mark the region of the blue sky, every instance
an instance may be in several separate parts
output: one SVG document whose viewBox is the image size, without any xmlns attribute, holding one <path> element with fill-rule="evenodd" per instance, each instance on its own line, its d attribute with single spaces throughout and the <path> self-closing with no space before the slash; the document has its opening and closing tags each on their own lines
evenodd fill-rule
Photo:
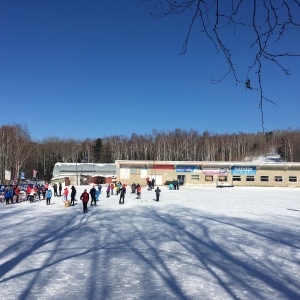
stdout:
<svg viewBox="0 0 300 300">
<path fill-rule="evenodd" d="M 226 72 L 227 66 L 222 54 L 218 54 L 209 40 L 195 29 L 192 33 L 187 53 L 183 57 L 179 55 L 187 30 L 187 17 L 182 16 L 154 19 L 149 14 L 154 11 L 154 1 L 145 1 L 47 0 L 2 0 L 0 4 L 0 96 L 2 107 L 0 126 L 17 123 L 26 125 L 32 138 L 38 140 L 49 137 L 86 139 L 116 135 L 151 134 L 154 129 L 158 131 L 171 131 L 175 129 L 206 131 L 222 134 L 243 132 L 254 133 L 262 131 L 258 92 L 246 91 L 244 87 L 236 84 L 231 75 L 219 84 L 212 84 L 210 79 L 218 79 Z M 292 58 L 285 62 L 292 75 L 286 76 L 272 65 L 266 65 L 263 75 L 265 96 L 277 104 L 264 103 L 265 130 L 286 129 L 299 129 L 300 59 Z M 244 67 L 250 54 L 246 35 L 227 36 L 233 49 L 237 50 L 235 58 L 238 65 Z M 284 45 L 299 48 L 299 35 L 287 37 Z"/>
</svg>

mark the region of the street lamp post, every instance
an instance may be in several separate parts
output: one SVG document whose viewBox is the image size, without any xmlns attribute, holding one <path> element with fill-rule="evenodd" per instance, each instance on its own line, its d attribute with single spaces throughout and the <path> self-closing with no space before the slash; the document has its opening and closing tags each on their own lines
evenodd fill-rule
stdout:
<svg viewBox="0 0 300 300">
<path fill-rule="evenodd" d="M 78 187 L 78 174 L 77 165 L 77 161 L 76 163 L 76 184 Z"/>
</svg>

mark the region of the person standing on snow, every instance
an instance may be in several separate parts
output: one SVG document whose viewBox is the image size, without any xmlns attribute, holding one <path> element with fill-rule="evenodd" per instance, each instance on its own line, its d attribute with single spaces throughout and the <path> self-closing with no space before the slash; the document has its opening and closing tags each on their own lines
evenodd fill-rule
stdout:
<svg viewBox="0 0 300 300">
<path fill-rule="evenodd" d="M 110 196 L 110 184 L 108 184 L 106 192 L 107 196 L 108 199 Z"/>
<path fill-rule="evenodd" d="M 97 205 L 96 202 L 96 190 L 94 185 L 91 190 L 90 188 L 90 190 L 89 194 L 91 195 L 91 206 L 93 205 L 93 201 L 95 206 Z"/>
<path fill-rule="evenodd" d="M 156 195 L 156 200 L 158 203 L 160 195 L 161 191 L 158 186 L 155 191 Z"/>
<path fill-rule="evenodd" d="M 47 206 L 50 205 L 50 201 L 52 196 L 52 192 L 51 189 L 47 189 L 46 192 L 46 204 Z"/>
<path fill-rule="evenodd" d="M 138 183 L 137 185 L 137 198 L 140 199 L 141 197 L 141 187 Z"/>
<path fill-rule="evenodd" d="M 20 202 L 19 201 L 20 188 L 17 186 L 19 185 L 17 185 L 14 190 L 16 198 L 16 203 Z"/>
<path fill-rule="evenodd" d="M 75 205 L 74 201 L 75 201 L 76 190 L 74 186 L 72 186 L 71 189 L 71 199 L 70 206 L 74 206 Z"/>
<path fill-rule="evenodd" d="M 80 197 L 81 201 L 82 199 L 83 207 L 83 213 L 87 213 L 88 211 L 87 207 L 89 199 L 89 193 L 88 195 L 87 190 L 86 188 Z"/>
<path fill-rule="evenodd" d="M 155 179 L 153 177 L 151 182 L 152 186 L 152 189 L 154 189 L 155 185 Z"/>
<path fill-rule="evenodd" d="M 126 191 L 126 185 L 124 184 L 120 190 L 120 195 L 119 204 L 124 204 L 124 202 Z"/>
<path fill-rule="evenodd" d="M 54 197 L 57 197 L 58 196 L 57 191 L 57 184 L 55 183 L 53 187 L 54 191 Z"/>
<path fill-rule="evenodd" d="M 63 196 L 61 195 L 62 189 L 62 185 L 60 181 L 59 184 L 59 197 Z"/>
<path fill-rule="evenodd" d="M 113 183 L 111 183 L 110 186 L 111 195 L 115 194 L 114 193 L 114 189 L 115 187 Z"/>
<path fill-rule="evenodd" d="M 8 188 L 7 186 L 4 193 L 4 197 L 6 201 L 6 205 L 10 204 L 9 203 L 10 197 L 11 195 L 9 186 Z"/>
<path fill-rule="evenodd" d="M 31 186 L 28 184 L 26 191 L 26 200 L 29 200 L 30 198 Z"/>
<path fill-rule="evenodd" d="M 103 185 L 99 184 L 98 189 L 98 190 L 101 195 L 102 186 Z"/>
<path fill-rule="evenodd" d="M 66 201 L 69 199 L 67 199 L 69 192 L 68 188 L 66 187 L 65 186 L 64 193 L 64 200 Z"/>
</svg>

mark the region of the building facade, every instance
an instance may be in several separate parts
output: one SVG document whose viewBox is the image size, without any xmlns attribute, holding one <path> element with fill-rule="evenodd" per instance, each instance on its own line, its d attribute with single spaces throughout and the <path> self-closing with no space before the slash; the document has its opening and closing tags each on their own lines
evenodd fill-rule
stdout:
<svg viewBox="0 0 300 300">
<path fill-rule="evenodd" d="M 53 170 L 51 182 L 52 185 L 59 182 L 63 183 L 67 186 L 71 185 L 75 185 L 102 184 L 115 182 L 116 176 L 116 164 L 78 163 L 56 163 Z"/>
<path fill-rule="evenodd" d="M 300 187 L 299 179 L 300 177 L 300 163 L 270 162 L 218 162 L 164 161 L 138 161 L 116 160 L 116 180 L 129 185 L 133 183 L 138 183 L 142 186 L 146 185 L 148 179 L 154 178 L 157 185 L 163 185 L 171 183 L 175 180 L 179 180 L 180 184 L 193 185 L 202 185 L 222 187 L 229 186 L 250 186 L 273 187 Z"/>
</svg>

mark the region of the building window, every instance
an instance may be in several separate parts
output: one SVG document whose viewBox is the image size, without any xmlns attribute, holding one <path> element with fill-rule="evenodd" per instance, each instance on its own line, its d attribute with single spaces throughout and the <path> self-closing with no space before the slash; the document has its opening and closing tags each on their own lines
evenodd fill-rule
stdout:
<svg viewBox="0 0 300 300">
<path fill-rule="evenodd" d="M 281 176 L 275 176 L 274 178 L 275 182 L 283 182 L 283 177 Z"/>
<path fill-rule="evenodd" d="M 200 176 L 198 175 L 191 175 L 191 180 L 198 181 L 200 180 Z"/>
<path fill-rule="evenodd" d="M 289 176 L 289 182 L 297 182 L 297 176 Z"/>
<path fill-rule="evenodd" d="M 233 176 L 233 181 L 241 181 L 241 176 Z"/>
<path fill-rule="evenodd" d="M 269 176 L 260 176 L 260 181 L 263 182 L 269 182 Z"/>
<path fill-rule="evenodd" d="M 205 181 L 213 181 L 213 175 L 206 175 L 205 177 Z"/>
<path fill-rule="evenodd" d="M 255 181 L 255 177 L 253 176 L 246 176 L 246 181 L 247 181 L 250 182 L 248 181 L 254 182 Z"/>
<path fill-rule="evenodd" d="M 225 182 L 223 181 L 227 181 L 227 176 L 222 176 L 224 175 L 218 177 L 218 181 Z"/>
</svg>

